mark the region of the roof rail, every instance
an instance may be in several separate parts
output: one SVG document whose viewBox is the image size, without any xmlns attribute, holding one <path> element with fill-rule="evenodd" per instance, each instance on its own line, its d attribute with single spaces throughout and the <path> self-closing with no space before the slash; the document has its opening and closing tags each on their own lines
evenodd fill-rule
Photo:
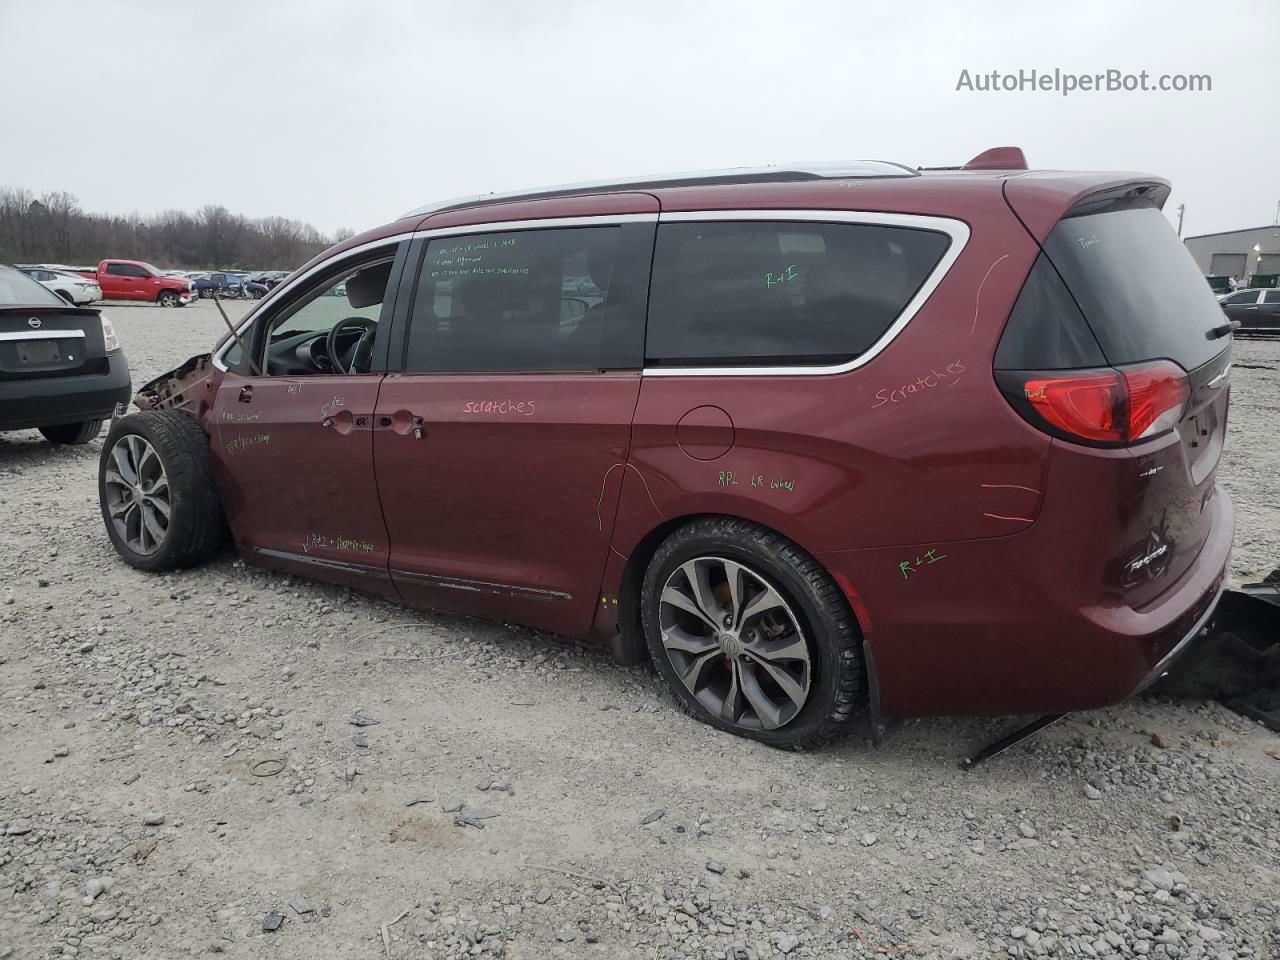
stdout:
<svg viewBox="0 0 1280 960">
<path fill-rule="evenodd" d="M 588 193 L 729 184 L 790 182 L 828 179 L 874 179 L 918 176 L 917 172 L 903 165 L 882 161 L 853 161 L 849 162 L 807 162 L 758 167 L 747 167 L 647 176 L 630 179 L 593 181 L 560 185 L 533 190 L 486 194 L 451 199 L 411 210 L 402 215 L 401 219 L 471 207 L 525 200 L 534 200 Z"/>
</svg>

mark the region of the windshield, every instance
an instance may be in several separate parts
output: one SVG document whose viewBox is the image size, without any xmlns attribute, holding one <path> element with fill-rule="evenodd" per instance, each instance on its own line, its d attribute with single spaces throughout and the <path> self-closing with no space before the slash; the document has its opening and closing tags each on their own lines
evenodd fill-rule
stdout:
<svg viewBox="0 0 1280 960">
<path fill-rule="evenodd" d="M 0 306 L 66 306 L 62 299 L 26 275 L 9 267 L 0 265 Z"/>
<path fill-rule="evenodd" d="M 1207 339 L 1206 332 L 1226 322 L 1220 306 L 1191 257 L 1160 210 L 1151 204 L 1078 216 L 1068 216 L 1054 227 L 1043 247 L 1076 301 L 1110 364 L 1123 364 L 1161 358 L 1171 359 L 1190 371 L 1212 359 L 1228 345 L 1223 339 Z"/>
</svg>

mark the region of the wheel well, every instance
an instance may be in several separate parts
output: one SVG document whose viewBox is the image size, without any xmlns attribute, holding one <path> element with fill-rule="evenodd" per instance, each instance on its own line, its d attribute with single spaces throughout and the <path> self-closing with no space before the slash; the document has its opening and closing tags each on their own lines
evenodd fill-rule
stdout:
<svg viewBox="0 0 1280 960">
<path fill-rule="evenodd" d="M 691 514 L 666 521 L 646 534 L 631 552 L 625 564 L 619 591 L 618 634 L 614 646 L 615 657 L 624 664 L 638 664 L 649 658 L 640 617 L 640 596 L 644 575 L 651 559 L 663 541 L 681 527 L 693 521 L 718 515 L 712 514 Z"/>
<path fill-rule="evenodd" d="M 625 564 L 619 591 L 618 634 L 614 642 L 614 655 L 623 664 L 637 664 L 649 658 L 641 621 L 640 598 L 644 575 L 650 561 L 664 540 L 681 527 L 693 522 L 705 519 L 731 519 L 749 522 L 782 536 L 786 535 L 757 521 L 729 514 L 703 513 L 686 515 L 668 520 L 646 534 L 631 552 Z M 841 582 L 828 569 L 827 574 L 835 580 L 846 605 L 851 605 Z M 854 622 L 862 626 L 860 618 L 851 610 Z"/>
</svg>

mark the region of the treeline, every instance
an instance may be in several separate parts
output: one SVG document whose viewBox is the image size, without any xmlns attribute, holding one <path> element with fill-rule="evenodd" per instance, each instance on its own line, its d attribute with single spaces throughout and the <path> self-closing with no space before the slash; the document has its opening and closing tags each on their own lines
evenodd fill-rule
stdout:
<svg viewBox="0 0 1280 960">
<path fill-rule="evenodd" d="M 37 197 L 27 190 L 0 187 L 0 262 L 93 265 L 105 258 L 144 260 L 162 268 L 213 269 L 293 269 L 333 243 L 352 234 L 344 229 L 332 238 L 309 224 L 276 216 L 252 220 L 218 205 L 206 205 L 196 212 L 170 211 L 151 216 L 122 216 L 85 212 L 74 195 L 64 192 L 47 193 Z"/>
</svg>

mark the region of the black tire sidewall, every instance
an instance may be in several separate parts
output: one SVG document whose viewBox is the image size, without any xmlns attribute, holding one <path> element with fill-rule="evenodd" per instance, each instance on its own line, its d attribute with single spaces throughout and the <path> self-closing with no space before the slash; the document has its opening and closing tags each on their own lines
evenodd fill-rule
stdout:
<svg viewBox="0 0 1280 960">
<path fill-rule="evenodd" d="M 837 708 L 840 680 L 840 644 L 834 636 L 840 629 L 831 623 L 810 581 L 754 537 L 739 533 L 716 533 L 696 525 L 678 532 L 657 550 L 644 577 L 641 602 L 644 633 L 654 665 L 686 711 L 716 728 L 782 748 L 795 749 L 816 737 Z M 746 729 L 723 721 L 706 710 L 688 691 L 673 668 L 662 645 L 659 627 L 659 597 L 663 586 L 679 565 L 697 556 L 717 556 L 745 564 L 781 591 L 809 640 L 812 673 L 808 700 L 797 716 L 783 727 L 773 731 Z"/>
<path fill-rule="evenodd" d="M 212 477 L 192 476 L 189 472 L 176 469 L 175 459 L 184 453 L 175 442 L 175 434 L 158 427 L 157 418 L 188 415 L 171 413 L 152 414 L 142 413 L 125 417 L 113 424 L 104 443 L 99 463 L 98 488 L 101 514 L 109 538 L 116 551 L 127 563 L 139 569 L 154 571 L 173 569 L 190 565 L 192 559 L 190 546 L 196 539 L 196 524 L 209 522 L 198 515 L 197 497 L 191 485 L 195 483 L 212 483 Z M 150 444 L 160 459 L 170 490 L 170 520 L 164 541 L 154 553 L 142 554 L 135 551 L 120 537 L 109 515 L 106 493 L 105 474 L 112 449 L 121 438 L 130 434 L 139 435 Z"/>
<path fill-rule="evenodd" d="M 88 443 L 97 437 L 101 430 L 102 420 L 91 420 L 82 422 L 37 428 L 47 441 L 56 445 L 82 445 Z"/>
</svg>

